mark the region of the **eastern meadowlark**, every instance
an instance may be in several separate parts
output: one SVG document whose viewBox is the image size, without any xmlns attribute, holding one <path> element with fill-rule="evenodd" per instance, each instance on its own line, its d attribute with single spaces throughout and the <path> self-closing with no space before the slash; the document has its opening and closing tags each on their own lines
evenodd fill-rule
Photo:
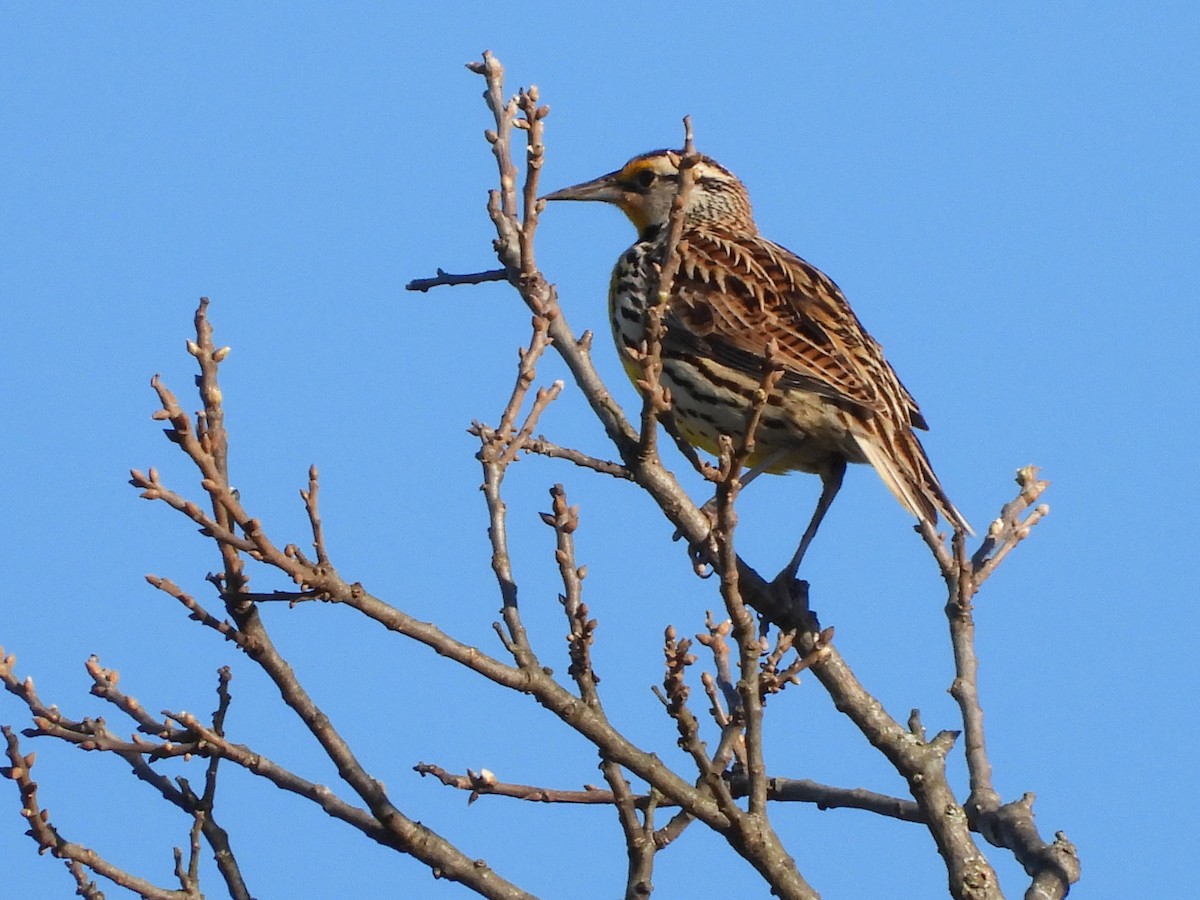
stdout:
<svg viewBox="0 0 1200 900">
<path fill-rule="evenodd" d="M 794 575 L 837 491 L 848 463 L 870 463 L 900 503 L 918 519 L 935 524 L 940 513 L 954 528 L 970 532 L 968 523 L 947 498 L 913 429 L 928 428 L 916 402 L 887 362 L 881 346 L 866 332 L 837 285 L 817 268 L 758 234 L 745 185 L 714 159 L 703 157 L 696 163 L 679 243 L 680 264 L 667 301 L 661 345 L 661 382 L 672 398 L 671 417 L 679 433 L 692 445 L 716 454 L 720 435 L 741 439 L 768 364 L 783 370 L 763 411 L 744 483 L 761 472 L 780 473 L 799 469 L 822 477 L 821 497 L 787 572 Z M 626 370 L 635 381 L 644 377 L 637 355 L 646 346 L 644 320 L 656 274 L 665 261 L 671 205 L 678 191 L 682 153 L 665 150 L 638 155 L 614 173 L 546 195 L 545 200 L 602 201 L 618 206 L 638 230 L 638 240 L 620 256 L 610 279 L 609 310 L 614 339 Z"/>
</svg>

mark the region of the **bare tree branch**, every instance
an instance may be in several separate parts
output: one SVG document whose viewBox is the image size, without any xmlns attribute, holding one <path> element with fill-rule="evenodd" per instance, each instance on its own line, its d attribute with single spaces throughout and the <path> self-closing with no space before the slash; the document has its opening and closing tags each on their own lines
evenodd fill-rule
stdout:
<svg viewBox="0 0 1200 900">
<path fill-rule="evenodd" d="M 406 285 L 406 290 L 424 293 L 435 287 L 442 286 L 469 285 L 506 280 L 507 274 L 505 269 L 498 269 L 466 274 L 451 274 L 438 267 L 435 277 L 411 280 Z"/>
<path fill-rule="evenodd" d="M 537 438 L 526 442 L 523 448 L 526 452 L 569 461 L 580 467 L 625 480 L 631 480 L 632 476 L 628 469 L 620 464 L 590 456 L 572 448 L 562 447 L 540 436 Z"/>
<path fill-rule="evenodd" d="M 17 737 L 9 726 L 0 726 L 0 730 L 6 741 L 6 755 L 10 764 L 0 768 L 0 775 L 15 782 L 20 790 L 22 799 L 22 814 L 31 827 L 26 833 L 38 844 L 40 852 L 48 852 L 55 857 L 81 865 L 148 900 L 197 900 L 201 896 L 196 890 L 188 888 L 179 891 L 162 888 L 109 862 L 93 849 L 65 839 L 51 823 L 49 811 L 40 806 L 38 798 L 38 784 L 30 777 L 35 754 L 22 755 Z M 78 867 L 68 867 L 79 886 L 85 887 L 86 878 Z"/>
</svg>

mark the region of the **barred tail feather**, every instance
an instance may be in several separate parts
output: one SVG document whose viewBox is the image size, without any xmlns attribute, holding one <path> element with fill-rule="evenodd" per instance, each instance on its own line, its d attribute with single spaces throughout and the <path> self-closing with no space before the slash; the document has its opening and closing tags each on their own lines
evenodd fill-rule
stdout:
<svg viewBox="0 0 1200 900">
<path fill-rule="evenodd" d="M 862 453 L 900 504 L 919 520 L 936 523 L 939 511 L 952 526 L 963 529 L 969 534 L 974 534 L 969 524 L 944 493 L 919 442 L 912 436 L 913 446 L 909 449 L 913 457 L 911 470 L 899 465 L 895 456 L 887 451 L 877 436 L 866 434 L 856 434 L 855 439 Z"/>
</svg>

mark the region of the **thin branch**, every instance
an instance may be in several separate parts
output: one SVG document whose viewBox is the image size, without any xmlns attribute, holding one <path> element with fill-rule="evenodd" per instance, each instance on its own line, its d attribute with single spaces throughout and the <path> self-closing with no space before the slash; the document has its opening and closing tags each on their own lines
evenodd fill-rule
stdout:
<svg viewBox="0 0 1200 900">
<path fill-rule="evenodd" d="M 548 440 L 544 437 L 540 436 L 525 442 L 522 449 L 527 453 L 541 455 L 551 458 L 564 459 L 578 466 L 623 480 L 633 480 L 630 470 L 618 463 L 593 457 L 573 448 L 562 447 Z"/>
<path fill-rule="evenodd" d="M 507 507 L 502 498 L 501 486 L 507 464 L 501 461 L 507 446 L 504 436 L 488 427 L 477 424 L 474 428 L 479 436 L 482 445 L 478 455 L 484 471 L 483 491 L 489 515 L 488 535 L 492 546 L 491 564 L 501 592 L 502 604 L 501 612 L 507 631 L 505 646 L 512 654 L 519 667 L 529 672 L 539 667 L 520 618 L 518 604 L 518 588 L 512 570 L 507 537 Z"/>
<path fill-rule="evenodd" d="M 532 434 L 542 413 L 560 394 L 564 386 L 564 381 L 557 380 L 548 388 L 540 388 L 537 392 L 533 403 L 521 428 L 511 440 L 502 457 L 502 462 L 506 464 L 515 460 Z"/>
<path fill-rule="evenodd" d="M 769 782 L 769 799 L 775 802 L 812 804 L 822 810 L 843 809 L 860 810 L 910 823 L 923 824 L 925 819 L 914 801 L 859 788 L 844 788 L 822 784 L 808 779 L 773 778 Z M 611 805 L 619 801 L 614 792 L 590 786 L 575 790 L 500 781 L 486 768 L 477 773 L 469 770 L 464 774 L 454 774 L 434 764 L 420 763 L 413 768 L 420 774 L 435 777 L 445 786 L 471 793 L 467 801 L 472 803 L 482 796 L 496 796 L 530 802 L 576 805 Z M 629 798 L 635 808 L 644 809 L 654 804 L 662 808 L 672 808 L 676 805 L 667 801 L 657 803 L 654 794 L 638 794 Z M 734 774 L 727 780 L 731 794 L 735 798 L 747 797 L 748 781 L 744 776 Z"/>
<path fill-rule="evenodd" d="M 425 293 L 434 287 L 443 286 L 470 285 L 507 280 L 507 272 L 503 269 L 495 269 L 475 273 L 461 274 L 454 274 L 446 272 L 439 267 L 434 277 L 414 279 L 406 284 L 405 290 Z"/>
<path fill-rule="evenodd" d="M 1002 508 L 1000 517 L 989 527 L 987 537 L 971 560 L 975 573 L 975 584 L 976 590 L 991 575 L 1002 560 L 1022 541 L 1029 536 L 1031 529 L 1050 513 L 1048 504 L 1038 504 L 1038 500 L 1049 486 L 1049 482 L 1038 479 L 1038 468 L 1031 465 L 1018 470 L 1015 480 L 1021 489 L 1017 497 Z M 1028 515 L 1021 517 L 1028 509 Z"/>
<path fill-rule="evenodd" d="M 568 622 L 568 645 L 571 664 L 568 670 L 579 688 L 580 696 L 592 710 L 603 711 L 597 686 L 599 679 L 593 669 L 591 651 L 597 626 L 582 598 L 582 588 L 587 568 L 576 563 L 574 534 L 579 524 L 578 508 L 568 504 L 564 487 L 557 483 L 551 490 L 552 512 L 542 514 L 543 520 L 554 529 L 556 537 L 555 557 L 563 583 L 564 592 L 560 597 Z M 639 810 L 636 799 L 620 765 L 606 755 L 601 748 L 601 770 L 611 790 L 609 795 L 615 807 L 625 840 L 627 858 L 626 899 L 631 900 L 648 896 L 652 889 L 651 879 L 658 845 L 654 841 L 653 817 L 655 804 L 648 802 Z"/>
<path fill-rule="evenodd" d="M 0 775 L 15 782 L 21 793 L 23 815 L 30 827 L 26 833 L 37 843 L 40 852 L 48 852 L 56 858 L 75 862 L 149 900 L 195 900 L 197 894 L 190 890 L 178 891 L 162 888 L 111 863 L 94 850 L 83 845 L 66 840 L 51 822 L 49 811 L 40 806 L 38 798 L 38 784 L 30 777 L 35 754 L 21 755 L 18 738 L 6 724 L 0 730 L 6 741 L 6 754 L 9 765 L 0 768 Z M 72 867 L 71 871 L 78 884 L 82 881 L 78 870 Z"/>
<path fill-rule="evenodd" d="M 322 523 L 319 511 L 319 473 L 316 465 L 311 465 L 309 471 L 309 479 L 308 490 L 300 490 L 300 495 L 305 504 L 305 508 L 309 519 L 313 537 L 313 547 L 317 557 L 317 564 L 323 566 L 331 565 L 330 558 L 326 547 Z"/>
<path fill-rule="evenodd" d="M 643 818 L 639 820 L 634 796 L 619 767 L 610 761 L 603 761 L 602 766 L 606 778 L 612 787 L 617 803 L 619 819 L 626 839 L 627 861 L 627 870 L 625 900 L 643 900 L 653 891 L 652 878 L 655 855 L 660 848 L 656 838 L 654 825 L 658 794 L 652 794 L 650 801 L 641 809 Z"/>
<path fill-rule="evenodd" d="M 741 813 L 732 803 L 719 772 L 713 772 L 705 743 L 700 736 L 699 722 L 688 706 L 690 691 L 686 677 L 687 669 L 696 662 L 696 657 L 690 653 L 691 639 L 679 637 L 674 627 L 669 625 L 664 632 L 664 675 L 660 697 L 679 734 L 678 746 L 692 757 L 702 784 L 708 788 L 726 815 Z"/>
<path fill-rule="evenodd" d="M 750 614 L 740 589 L 740 574 L 734 542 L 737 519 L 735 504 L 741 488 L 740 472 L 747 459 L 752 458 L 763 413 L 783 371 L 775 363 L 775 346 L 773 341 L 768 348 L 762 380 L 750 408 L 742 438 L 736 447 L 728 436 L 721 435 L 720 476 L 715 497 L 716 509 L 715 537 L 721 574 L 720 589 L 732 626 L 732 631 L 739 649 L 738 709 L 745 732 L 745 768 L 749 781 L 749 815 L 763 820 L 757 835 L 769 842 L 778 840 L 766 820 L 767 777 L 763 751 L 763 692 L 760 680 L 760 661 L 762 649 L 754 619 Z"/>
<path fill-rule="evenodd" d="M 563 790 L 524 784 L 501 782 L 488 770 L 484 769 L 477 773 L 470 770 L 464 775 L 453 774 L 438 766 L 421 762 L 412 769 L 422 776 L 432 776 L 446 786 L 470 792 L 467 803 L 472 803 L 482 795 L 502 796 L 529 802 L 553 803 L 581 805 L 611 805 L 616 801 L 613 792 L 587 786 L 582 790 Z"/>
<path fill-rule="evenodd" d="M 536 378 L 536 365 L 551 342 L 548 336 L 549 320 L 544 316 L 534 314 L 532 321 L 533 332 L 528 349 L 519 350 L 519 362 L 516 380 L 508 401 L 502 411 L 496 432 L 507 442 L 512 440 L 512 430 L 528 392 Z M 507 461 L 509 448 L 506 447 L 501 457 Z"/>
<path fill-rule="evenodd" d="M 721 728 L 731 723 L 732 719 L 731 712 L 739 707 L 740 700 L 730 664 L 730 648 L 726 639 L 733 627 L 732 620 L 727 618 L 719 622 L 714 619 L 711 611 L 706 611 L 706 631 L 696 636 L 697 641 L 707 648 L 713 657 L 715 676 L 709 675 L 705 682 L 706 690 L 710 695 L 711 713 L 715 721 Z M 719 690 L 730 713 L 722 709 L 716 693 Z"/>
<path fill-rule="evenodd" d="M 502 498 L 501 487 L 507 468 L 516 458 L 523 444 L 531 435 L 541 412 L 561 392 L 562 382 L 557 382 L 550 390 L 540 389 L 520 433 L 513 435 L 514 422 L 536 377 L 536 364 L 549 344 L 549 317 L 535 313 L 532 320 L 533 333 L 528 348 L 521 351 L 515 384 L 495 430 L 477 421 L 470 430 L 480 438 L 481 448 L 477 455 L 484 472 L 483 490 L 489 517 L 489 537 L 492 547 L 492 567 L 501 592 L 503 618 L 508 634 L 502 636 L 504 644 L 521 668 L 530 670 L 539 667 L 519 615 L 517 585 L 512 571 L 508 548 L 506 506 Z"/>
<path fill-rule="evenodd" d="M 504 664 L 475 647 L 457 640 L 432 624 L 420 621 L 376 597 L 359 584 L 347 584 L 333 568 L 312 569 L 280 551 L 270 542 L 260 527 L 252 533 L 264 562 L 281 570 L 298 583 L 305 584 L 321 598 L 349 606 L 394 632 L 409 637 L 498 684 L 536 697 L 541 704 L 604 751 L 612 759 L 661 791 L 665 797 L 693 811 L 698 817 L 714 827 L 724 827 L 726 821 L 709 799 L 672 772 L 655 755 L 642 750 L 630 742 L 601 715 L 582 706 L 578 698 L 557 684 L 551 676 L 539 667 L 524 669 Z"/>
<path fill-rule="evenodd" d="M 220 757 L 214 755 L 209 760 L 205 775 L 205 786 L 202 795 L 196 799 L 193 794 L 196 822 L 212 850 L 215 861 L 233 900 L 251 900 L 251 893 L 246 885 L 231 844 L 228 832 L 215 821 L 214 814 Z M 233 675 L 228 666 L 221 668 L 218 673 L 218 705 L 212 716 L 212 733 L 224 738 L 224 722 L 233 698 L 228 687 Z M 185 782 L 180 784 L 181 790 L 187 787 Z M 193 869 L 195 865 L 195 853 L 193 859 Z"/>
<path fill-rule="evenodd" d="M 768 795 L 771 800 L 779 802 L 798 802 L 814 804 L 821 810 L 840 809 L 856 809 L 908 822 L 924 824 L 926 820 L 916 802 L 860 788 L 843 788 L 826 785 L 807 779 L 771 778 L 769 786 Z M 735 778 L 731 785 L 735 792 L 743 790 L 741 779 Z"/>
<path fill-rule="evenodd" d="M 642 377 L 636 382 L 643 399 L 638 455 L 644 459 L 657 458 L 657 425 L 659 418 L 669 413 L 672 405 L 670 396 L 661 386 L 662 364 L 662 341 L 665 331 L 665 318 L 669 310 L 674 281 L 681 263 L 680 240 L 682 236 L 688 203 L 695 181 L 694 165 L 701 159 L 695 151 L 690 116 L 683 118 L 685 137 L 684 153 L 679 162 L 678 184 L 668 220 L 667 237 L 657 272 L 647 287 L 651 301 L 644 314 L 644 346 L 633 354 L 641 369 Z"/>
<path fill-rule="evenodd" d="M 174 728 L 164 720 L 153 717 L 138 700 L 118 690 L 118 672 L 105 668 L 94 655 L 85 665 L 93 681 L 91 693 L 116 707 L 137 723 L 139 732 L 157 737 L 158 743 L 141 740 L 124 741 L 115 737 L 102 719 L 75 721 L 68 719 L 55 707 L 48 707 L 37 696 L 31 681 L 18 682 L 12 670 L 12 657 L 7 658 L 0 668 L 0 677 L 8 690 L 22 699 L 34 716 L 35 728 L 25 731 L 28 736 L 53 736 L 86 750 L 111 751 L 128 764 L 136 777 L 156 790 L 168 802 L 195 817 L 210 845 L 233 900 L 248 900 L 250 895 L 239 872 L 227 835 L 214 819 L 212 812 L 212 793 L 215 789 L 215 760 L 210 762 L 210 784 L 203 807 L 204 815 L 200 817 L 197 799 L 182 778 L 178 787 L 147 763 L 148 758 L 187 757 L 201 750 L 186 730 Z M 227 670 L 223 670 L 219 690 L 222 700 L 213 720 L 218 729 L 228 706 Z"/>
<path fill-rule="evenodd" d="M 227 620 L 220 620 L 210 613 L 193 597 L 173 582 L 152 574 L 144 576 L 148 583 L 179 601 L 189 612 L 189 618 L 210 628 L 244 649 L 248 649 L 252 645 L 248 638 L 239 631 L 236 625 Z"/>
<path fill-rule="evenodd" d="M 74 859 L 66 861 L 66 866 L 77 884 L 76 894 L 86 900 L 105 900 L 105 894 L 89 879 L 86 868 Z"/>
<path fill-rule="evenodd" d="M 634 746 L 599 713 L 582 708 L 579 701 L 536 664 L 523 667 L 510 667 L 381 601 L 358 584 L 347 584 L 332 566 L 311 566 L 273 543 L 260 523 L 246 512 L 238 496 L 223 478 L 204 478 L 203 487 L 230 515 L 253 545 L 253 557 L 284 572 L 305 591 L 325 600 L 347 604 L 394 631 L 409 636 L 500 684 L 536 696 L 538 701 L 602 749 L 606 757 L 632 772 L 715 828 L 728 824 L 709 797 L 671 772 L 657 757 Z M 469 865 L 479 878 L 494 883 L 496 875 L 441 844 L 441 839 L 424 830 L 420 832 L 392 806 L 378 781 L 366 774 L 331 725 L 299 685 L 269 640 L 250 603 L 244 622 L 255 624 L 252 633 L 246 624 L 238 623 L 239 645 L 269 673 L 284 697 L 338 765 L 339 771 L 367 802 L 378 819 L 396 830 L 401 842 L 421 840 L 421 858 L 438 867 L 446 877 L 461 877 L 460 865 Z M 205 471 L 212 471 L 211 463 L 202 447 L 185 433 L 177 440 Z M 498 490 L 494 496 L 493 526 L 504 523 Z M 506 543 L 499 542 L 504 573 L 508 571 Z M 173 397 L 164 402 L 168 417 L 175 421 Z M 233 606 L 248 602 L 242 595 Z M 571 341 L 583 353 L 584 346 Z M 549 327 L 553 335 L 555 318 Z"/>
<path fill-rule="evenodd" d="M 550 111 L 548 106 L 539 105 L 539 90 L 535 84 L 518 93 L 517 104 L 522 115 L 514 120 L 513 124 L 526 132 L 526 175 L 523 186 L 523 217 L 520 230 L 520 252 L 522 264 L 521 270 L 522 276 L 536 274 L 537 268 L 534 252 L 534 239 L 540 213 L 543 205 L 538 199 L 540 174 L 544 158 L 545 147 L 543 142 L 544 122 Z"/>
<path fill-rule="evenodd" d="M 596 685 L 599 680 L 592 667 L 591 653 L 597 622 L 589 617 L 589 611 L 582 598 L 582 585 L 587 573 L 586 567 L 576 564 L 574 534 L 579 524 L 579 509 L 568 504 L 565 489 L 560 483 L 550 489 L 552 504 L 551 512 L 542 514 L 543 521 L 554 529 L 556 542 L 555 559 L 563 584 L 563 593 L 558 596 L 567 618 L 568 630 L 567 640 L 570 660 L 569 672 L 579 688 L 581 698 L 592 708 L 601 709 L 601 703 Z"/>
<path fill-rule="evenodd" d="M 964 807 L 969 817 L 975 818 L 981 809 L 995 810 L 1000 804 L 1000 797 L 992 783 L 992 769 L 986 748 L 983 711 L 979 693 L 979 664 L 974 642 L 975 628 L 971 598 L 976 589 L 970 564 L 966 557 L 965 536 L 956 531 L 952 544 L 958 578 L 947 602 L 945 611 L 949 624 L 956 675 L 949 692 L 959 706 L 964 728 L 964 746 L 970 785 L 970 793 Z"/>
</svg>

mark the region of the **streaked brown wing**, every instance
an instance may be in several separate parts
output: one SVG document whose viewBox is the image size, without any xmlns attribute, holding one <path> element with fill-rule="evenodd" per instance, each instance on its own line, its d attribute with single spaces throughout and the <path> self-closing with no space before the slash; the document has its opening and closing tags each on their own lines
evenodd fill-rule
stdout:
<svg viewBox="0 0 1200 900">
<path fill-rule="evenodd" d="M 667 321 L 669 340 L 691 343 L 724 364 L 753 376 L 761 375 L 769 340 L 777 341 L 777 357 L 785 368 L 782 384 L 818 393 L 866 420 L 877 414 L 906 414 L 913 427 L 927 427 L 915 401 L 895 376 L 878 343 L 866 332 L 836 284 L 817 269 L 785 249 L 757 236 L 726 236 L 696 229 L 683 236 L 688 245 L 673 290 L 672 307 Z M 671 319 L 676 318 L 680 327 L 671 328 Z"/>
</svg>

